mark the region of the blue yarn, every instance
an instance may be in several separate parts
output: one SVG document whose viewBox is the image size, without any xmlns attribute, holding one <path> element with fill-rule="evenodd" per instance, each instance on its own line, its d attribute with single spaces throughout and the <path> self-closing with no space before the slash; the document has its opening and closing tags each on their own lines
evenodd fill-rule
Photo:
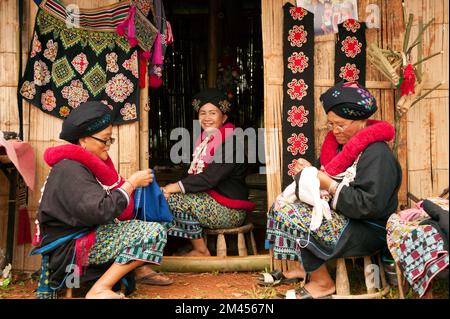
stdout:
<svg viewBox="0 0 450 319">
<path fill-rule="evenodd" d="M 134 195 L 134 207 L 137 219 L 149 222 L 172 222 L 173 218 L 172 214 L 169 208 L 168 204 L 157 183 L 155 178 L 147 187 L 141 188 L 137 188 Z"/>
</svg>

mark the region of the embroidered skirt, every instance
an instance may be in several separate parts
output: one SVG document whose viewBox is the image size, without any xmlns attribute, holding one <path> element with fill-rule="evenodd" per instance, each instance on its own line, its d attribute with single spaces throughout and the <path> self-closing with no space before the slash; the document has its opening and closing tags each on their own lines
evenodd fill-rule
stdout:
<svg viewBox="0 0 450 319">
<path fill-rule="evenodd" d="M 106 263 L 114 259 L 116 263 L 124 264 L 133 260 L 138 260 L 156 264 L 160 264 L 163 254 L 163 250 L 167 240 L 167 236 L 165 228 L 160 223 L 147 222 L 136 220 L 130 220 L 114 224 L 103 225 L 98 228 L 96 234 L 96 241 L 91 250 L 89 256 L 89 263 L 96 265 Z"/>
<path fill-rule="evenodd" d="M 279 210 L 274 210 L 273 205 L 268 214 L 266 239 L 273 247 L 274 258 L 282 260 L 302 261 L 306 270 L 310 267 L 305 264 L 306 260 L 302 260 L 302 253 L 313 247 L 322 247 L 327 250 L 334 250 L 340 237 L 349 221 L 347 218 L 332 211 L 332 219 L 328 220 L 324 218 L 320 227 L 317 230 L 309 232 L 309 228 L 311 220 L 312 207 L 303 203 L 294 203 L 281 206 Z M 306 248 L 301 248 L 297 241 L 300 240 L 301 246 Z"/>
<path fill-rule="evenodd" d="M 202 238 L 202 232 L 203 228 L 215 229 L 226 228 L 232 228 L 241 226 L 245 220 L 246 214 L 245 210 L 228 208 L 218 203 L 206 193 L 190 193 L 186 194 L 176 193 L 170 196 L 168 203 L 174 217 L 174 225 L 167 233 L 173 236 L 191 239 L 197 239 Z"/>
<path fill-rule="evenodd" d="M 444 242 L 438 231 L 430 225 L 419 225 L 422 220 L 406 221 L 402 220 L 399 214 L 393 214 L 389 219 L 387 225 L 387 243 L 392 256 L 402 270 L 403 274 L 406 278 L 414 290 L 421 296 L 425 294 L 432 279 L 449 265 L 449 255 L 444 246 Z"/>
</svg>

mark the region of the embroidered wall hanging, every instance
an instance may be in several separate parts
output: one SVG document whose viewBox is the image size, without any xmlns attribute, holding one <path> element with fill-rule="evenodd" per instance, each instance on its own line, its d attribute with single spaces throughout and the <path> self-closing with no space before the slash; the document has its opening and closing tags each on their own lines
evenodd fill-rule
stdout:
<svg viewBox="0 0 450 319">
<path fill-rule="evenodd" d="M 366 24 L 357 21 L 353 19 L 349 19 L 338 25 L 338 36 L 335 48 L 335 84 L 343 80 L 343 79 L 349 82 L 357 82 L 364 86 L 365 86 L 366 74 L 366 38 L 365 34 L 366 30 Z"/>
<path fill-rule="evenodd" d="M 41 5 L 56 5 L 52 10 L 42 9 L 38 11 L 28 60 L 24 76 L 19 86 L 19 91 L 22 96 L 43 111 L 56 117 L 63 118 L 67 117 L 71 110 L 77 107 L 83 102 L 90 100 L 102 101 L 113 110 L 114 118 L 114 125 L 139 120 L 138 49 L 131 47 L 125 38 L 119 36 L 115 31 L 114 24 L 120 22 L 114 13 L 105 17 L 104 8 L 98 12 L 90 11 L 78 28 L 68 26 L 63 18 L 64 7 L 57 6 L 57 1 L 45 1 Z M 107 25 L 112 28 L 110 32 L 103 31 Z M 118 11 L 112 10 L 120 16 L 120 5 Z M 102 31 L 96 31 L 97 25 Z M 59 15 L 53 14 L 58 9 Z"/>
<path fill-rule="evenodd" d="M 284 58 L 283 109 L 283 124 L 282 128 L 283 150 L 283 177 L 282 181 L 283 189 L 292 182 L 293 171 L 296 161 L 300 158 L 304 158 L 313 163 L 315 157 L 314 150 L 314 15 L 303 8 L 294 6 L 288 2 L 284 6 L 283 54 Z"/>
</svg>

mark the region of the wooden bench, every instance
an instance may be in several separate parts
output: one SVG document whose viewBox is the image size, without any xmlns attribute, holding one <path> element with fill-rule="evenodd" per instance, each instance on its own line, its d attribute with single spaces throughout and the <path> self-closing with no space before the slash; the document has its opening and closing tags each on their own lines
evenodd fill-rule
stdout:
<svg viewBox="0 0 450 319">
<path fill-rule="evenodd" d="M 225 235 L 237 235 L 237 240 L 238 252 L 239 256 L 248 256 L 248 252 L 245 235 L 249 233 L 252 252 L 253 256 L 257 254 L 256 244 L 253 233 L 253 229 L 254 227 L 252 223 L 249 223 L 240 227 L 225 229 L 204 229 L 204 239 L 207 246 L 208 235 L 217 235 L 217 239 L 216 248 L 217 256 L 227 256 L 227 247 L 225 237 Z"/>
<path fill-rule="evenodd" d="M 336 260 L 336 294 L 332 296 L 335 299 L 377 299 L 386 295 L 389 291 L 390 287 L 386 280 L 383 264 L 381 258 L 381 254 L 378 252 L 371 256 L 351 257 L 340 258 Z M 352 260 L 354 263 L 357 258 L 363 258 L 364 262 L 364 275 L 366 288 L 367 292 L 365 294 L 351 295 L 350 286 L 346 264 L 346 260 Z M 376 287 L 377 282 L 380 287 Z M 374 264 L 373 259 L 377 259 L 376 260 Z"/>
</svg>

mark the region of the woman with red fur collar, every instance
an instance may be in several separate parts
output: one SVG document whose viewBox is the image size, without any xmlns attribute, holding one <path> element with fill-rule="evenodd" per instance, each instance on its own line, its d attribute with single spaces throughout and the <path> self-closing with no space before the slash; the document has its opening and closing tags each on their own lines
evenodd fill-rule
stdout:
<svg viewBox="0 0 450 319">
<path fill-rule="evenodd" d="M 97 280 L 85 297 L 97 299 L 119 299 L 124 297 L 113 291 L 113 286 L 133 270 L 145 263 L 160 264 L 167 238 L 166 229 L 160 224 L 135 220 L 133 210 L 133 192 L 138 187 L 144 187 L 153 181 L 153 175 L 150 169 L 135 172 L 127 179 L 122 178 L 117 172 L 107 152 L 113 142 L 111 109 L 102 103 L 93 101 L 84 103 L 72 111 L 63 124 L 60 138 L 72 143 L 48 148 L 44 154 L 44 160 L 52 168 L 44 185 L 38 213 L 35 243 L 36 247 L 31 254 L 42 254 L 41 278 L 37 291 L 39 298 L 53 298 L 59 288 L 71 287 L 77 282 Z M 137 270 L 141 276 L 149 276 L 148 270 Z M 135 280 L 128 276 L 129 281 Z"/>
<path fill-rule="evenodd" d="M 302 202 L 275 204 L 269 211 L 267 225 L 267 241 L 273 245 L 274 258 L 299 261 L 299 268 L 286 272 L 275 272 L 263 275 L 258 281 L 263 285 L 276 281 L 284 284 L 302 280 L 309 274 L 311 280 L 300 289 L 291 292 L 292 297 L 300 299 L 321 298 L 328 297 L 335 292 L 335 285 L 326 268 L 326 261 L 344 256 L 363 256 L 372 254 L 386 246 L 386 222 L 390 215 L 396 211 L 398 203 L 397 193 L 401 183 L 401 167 L 387 144 L 395 135 L 394 127 L 386 122 L 367 119 L 377 111 L 376 99 L 364 88 L 355 82 L 348 83 L 340 82 L 321 96 L 321 101 L 327 115 L 329 131 L 323 143 L 319 161 L 314 165 L 318 170 L 317 177 L 320 182 L 322 197 L 329 197 L 332 219 L 323 219 L 319 229 L 310 230 L 312 207 Z M 296 166 L 297 178 L 301 173 L 302 169 L 312 165 L 304 159 L 298 159 Z"/>
<path fill-rule="evenodd" d="M 193 158 L 187 176 L 177 182 L 169 184 L 162 188 L 163 192 L 174 215 L 174 226 L 169 230 L 168 235 L 189 239 L 193 249 L 185 255 L 192 256 L 211 256 L 202 236 L 203 228 L 217 229 L 222 228 L 234 228 L 242 225 L 246 217 L 246 212 L 252 211 L 255 205 L 248 198 L 248 192 L 245 181 L 247 170 L 247 162 L 244 155 L 240 160 L 238 152 L 244 148 L 243 143 L 235 132 L 235 126 L 227 120 L 231 110 L 231 105 L 224 93 L 216 89 L 206 89 L 196 94 L 192 104 L 198 115 L 202 132 L 196 142 Z M 232 152 L 227 148 L 228 146 L 232 146 Z"/>
</svg>

